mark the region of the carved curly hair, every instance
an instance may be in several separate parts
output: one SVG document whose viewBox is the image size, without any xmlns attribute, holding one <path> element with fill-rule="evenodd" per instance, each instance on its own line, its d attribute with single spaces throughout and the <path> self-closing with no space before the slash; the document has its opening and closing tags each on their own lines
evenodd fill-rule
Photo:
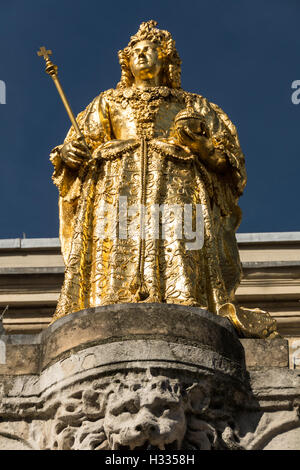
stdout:
<svg viewBox="0 0 300 470">
<path fill-rule="evenodd" d="M 157 45 L 162 56 L 163 60 L 163 70 L 162 74 L 163 78 L 163 85 L 172 88 L 180 88 L 181 84 L 181 60 L 175 46 L 175 42 L 169 32 L 165 30 L 160 30 L 156 28 L 157 22 L 151 19 L 150 21 L 142 23 L 137 33 L 133 36 L 132 36 L 128 45 L 125 49 L 119 51 L 118 55 L 121 68 L 121 79 L 117 86 L 119 88 L 129 87 L 133 84 L 134 78 L 131 72 L 129 64 L 131 50 L 134 45 L 140 41 L 147 40 Z"/>
</svg>

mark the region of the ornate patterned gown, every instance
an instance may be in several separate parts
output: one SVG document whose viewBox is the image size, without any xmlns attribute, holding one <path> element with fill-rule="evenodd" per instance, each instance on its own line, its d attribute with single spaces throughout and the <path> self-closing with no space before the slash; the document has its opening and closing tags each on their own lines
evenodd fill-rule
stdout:
<svg viewBox="0 0 300 470">
<path fill-rule="evenodd" d="M 237 203 L 246 181 L 243 157 L 235 128 L 222 110 L 201 96 L 166 87 L 153 87 L 142 91 L 132 87 L 107 91 L 99 95 L 78 117 L 78 123 L 96 158 L 77 170 L 71 169 L 60 158 L 60 145 L 53 150 L 51 158 L 55 168 L 53 179 L 59 189 L 60 235 L 64 260 L 66 267 L 64 283 L 54 319 L 87 307 L 130 302 L 161 302 L 203 307 L 217 313 L 223 304 L 234 301 L 234 293 L 242 275 L 235 235 L 240 219 L 240 210 Z M 175 116 L 189 105 L 203 117 L 210 131 L 215 148 L 226 155 L 227 169 L 220 174 L 204 164 L 199 156 L 187 148 L 173 143 L 169 138 Z M 204 246 L 197 249 L 188 249 L 185 237 L 177 237 L 175 213 L 169 213 L 168 229 L 164 237 L 157 238 L 153 224 L 152 209 L 161 205 L 179 207 L 201 204 L 204 224 Z M 137 229 L 122 237 L 119 232 L 120 202 L 126 198 L 129 224 Z M 66 138 L 66 143 L 77 137 L 72 127 Z M 142 235 L 142 224 L 148 228 Z"/>
</svg>

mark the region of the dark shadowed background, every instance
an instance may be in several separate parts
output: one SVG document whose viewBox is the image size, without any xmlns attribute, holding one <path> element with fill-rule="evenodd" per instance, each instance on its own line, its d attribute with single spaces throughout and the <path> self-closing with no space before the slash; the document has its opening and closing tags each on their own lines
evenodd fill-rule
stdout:
<svg viewBox="0 0 300 470">
<path fill-rule="evenodd" d="M 159 27 L 172 33 L 183 62 L 182 85 L 185 90 L 203 95 L 223 108 L 237 127 L 242 147 L 246 157 L 248 183 L 240 204 L 243 211 L 243 220 L 238 232 L 300 231 L 299 206 L 299 184 L 300 158 L 299 149 L 300 107 L 291 103 L 292 82 L 300 78 L 300 0 L 187 0 L 183 1 L 157 0 L 142 1 L 134 0 L 105 2 L 101 0 L 0 0 L 0 80 L 5 81 L 7 89 L 6 104 L 0 106 L 0 134 L 1 150 L 0 201 L 1 213 L 0 238 L 23 237 L 58 237 L 58 224 L 57 191 L 51 181 L 52 168 L 48 158 L 51 148 L 62 142 L 69 127 L 69 121 L 52 81 L 44 72 L 44 61 L 35 54 L 41 45 L 53 50 L 53 60 L 59 67 L 61 81 L 75 113 L 79 112 L 101 91 L 115 86 L 120 76 L 117 51 L 127 45 L 130 36 L 136 32 L 141 22 L 156 18 Z"/>
</svg>

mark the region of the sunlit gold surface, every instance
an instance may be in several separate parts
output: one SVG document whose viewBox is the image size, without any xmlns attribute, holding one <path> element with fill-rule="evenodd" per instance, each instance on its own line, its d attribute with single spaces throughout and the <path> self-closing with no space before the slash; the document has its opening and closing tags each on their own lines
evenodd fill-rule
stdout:
<svg viewBox="0 0 300 470">
<path fill-rule="evenodd" d="M 277 334 L 274 322 L 266 312 L 243 310 L 236 305 L 234 293 L 241 279 L 241 268 L 235 235 L 241 216 L 238 201 L 246 182 L 244 160 L 235 127 L 221 109 L 201 96 L 180 89 L 180 60 L 170 33 L 156 29 L 153 21 L 141 25 L 139 32 L 131 40 L 128 47 L 119 53 L 122 75 L 117 88 L 102 92 L 76 119 L 91 151 L 93 158 L 87 165 L 83 149 L 76 146 L 77 134 L 71 127 L 63 146 L 56 147 L 50 156 L 55 168 L 53 179 L 59 190 L 60 236 L 66 269 L 64 283 L 54 319 L 87 307 L 128 302 L 163 302 L 202 307 L 230 319 L 241 335 L 264 337 Z M 114 216 L 111 223 L 118 223 L 118 197 L 127 195 L 128 207 L 142 203 L 148 210 L 155 204 L 202 204 L 204 220 L 205 240 L 203 248 L 198 250 L 187 250 L 185 240 L 177 239 L 173 233 L 170 238 L 156 240 L 152 232 L 147 233 L 145 239 L 138 237 L 123 239 L 99 236 L 102 225 L 101 204 L 109 203 Z M 138 214 L 140 224 L 149 223 L 147 210 L 143 218 Z"/>
</svg>

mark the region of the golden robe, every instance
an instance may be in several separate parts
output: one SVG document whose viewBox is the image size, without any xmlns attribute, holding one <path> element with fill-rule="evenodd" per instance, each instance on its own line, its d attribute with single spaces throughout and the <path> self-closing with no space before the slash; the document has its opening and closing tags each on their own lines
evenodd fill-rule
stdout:
<svg viewBox="0 0 300 470">
<path fill-rule="evenodd" d="M 60 145 L 53 150 L 51 158 L 55 168 L 53 179 L 59 190 L 60 236 L 62 251 L 66 268 L 64 282 L 54 319 L 85 308 L 118 303 L 137 302 L 160 302 L 202 307 L 217 314 L 222 305 L 234 301 L 234 293 L 241 279 L 241 268 L 235 236 L 235 231 L 240 223 L 240 210 L 237 204 L 246 182 L 243 154 L 240 147 L 235 127 L 224 112 L 217 106 L 201 96 L 166 87 L 155 87 L 144 90 L 131 88 L 121 89 L 111 89 L 99 95 L 78 117 L 78 123 L 95 158 L 77 171 L 68 167 L 60 158 Z M 196 250 L 187 250 L 185 239 L 178 239 L 172 228 L 175 218 L 169 220 L 169 237 L 156 239 L 150 229 L 143 238 L 139 235 L 124 239 L 106 236 L 107 226 L 104 222 L 103 203 L 109 204 L 111 212 L 110 224 L 117 224 L 119 196 L 126 196 L 128 207 L 144 204 L 147 211 L 155 204 L 177 205 L 202 204 L 204 223 L 204 247 Z M 189 105 L 202 116 L 210 131 L 215 148 L 226 155 L 227 169 L 221 173 L 214 171 L 202 162 L 200 157 L 186 148 L 171 143 L 169 138 L 175 116 Z M 71 128 L 65 142 L 76 139 L 75 131 Z M 148 211 L 144 220 L 150 224 Z"/>
</svg>

